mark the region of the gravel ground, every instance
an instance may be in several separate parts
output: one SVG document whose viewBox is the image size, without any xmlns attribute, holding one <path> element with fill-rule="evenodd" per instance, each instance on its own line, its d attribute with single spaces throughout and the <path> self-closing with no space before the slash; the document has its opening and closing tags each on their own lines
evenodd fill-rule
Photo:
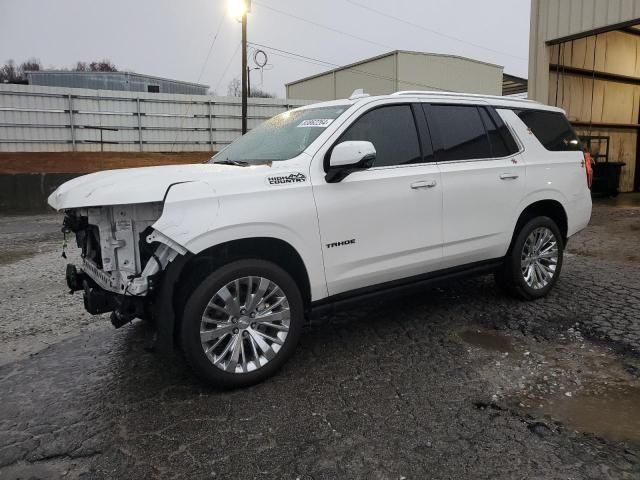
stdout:
<svg viewBox="0 0 640 480">
<path fill-rule="evenodd" d="M 594 211 L 593 225 L 571 241 L 560 282 L 548 298 L 534 303 L 519 302 L 503 297 L 487 276 L 323 319 L 307 328 L 296 354 L 276 377 L 252 388 L 230 392 L 216 392 L 194 379 L 179 356 L 165 357 L 144 352 L 145 325 L 138 322 L 114 332 L 105 316 L 94 318 L 82 312 L 80 296 L 65 293 L 56 216 L 0 218 L 0 399 L 0 478 L 343 478 L 640 479 L 640 263 L 639 254 L 640 204 L 626 204 L 600 204 Z"/>
<path fill-rule="evenodd" d="M 64 270 L 66 263 L 79 260 L 78 251 L 70 238 L 67 261 L 61 257 L 62 247 L 62 235 L 60 231 L 62 215 L 38 215 L 0 217 L 0 310 L 2 321 L 0 325 L 0 365 L 24 358 L 48 346 L 77 335 L 80 331 L 108 330 L 107 322 L 94 318 L 83 310 L 81 298 L 69 296 L 64 279 Z"/>
</svg>

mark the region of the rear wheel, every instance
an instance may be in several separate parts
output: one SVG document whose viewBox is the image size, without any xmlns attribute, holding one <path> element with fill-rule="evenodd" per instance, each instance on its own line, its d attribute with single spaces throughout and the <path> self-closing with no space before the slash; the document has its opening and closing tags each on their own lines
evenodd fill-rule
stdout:
<svg viewBox="0 0 640 480">
<path fill-rule="evenodd" d="M 558 227 L 550 217 L 537 217 L 528 221 L 517 233 L 512 246 L 505 259 L 505 265 L 496 275 L 497 283 L 507 291 L 516 297 L 527 300 L 532 300 L 546 296 L 556 283 L 561 271 L 563 259 L 563 246 L 562 236 Z"/>
<path fill-rule="evenodd" d="M 303 303 L 299 289 L 289 274 L 273 263 L 260 260 L 242 260 L 225 265 L 205 278 L 188 300 L 185 308 L 181 330 L 181 343 L 187 361 L 199 376 L 217 386 L 228 388 L 247 386 L 262 381 L 275 373 L 292 354 L 300 337 L 303 320 Z"/>
</svg>

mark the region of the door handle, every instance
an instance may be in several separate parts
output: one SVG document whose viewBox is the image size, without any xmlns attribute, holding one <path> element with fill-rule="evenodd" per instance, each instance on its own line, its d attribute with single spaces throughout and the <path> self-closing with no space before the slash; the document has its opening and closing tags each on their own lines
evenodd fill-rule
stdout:
<svg viewBox="0 0 640 480">
<path fill-rule="evenodd" d="M 514 180 L 520 177 L 518 176 L 520 175 L 509 173 L 504 173 L 500 175 L 499 178 L 503 180 Z"/>
<path fill-rule="evenodd" d="M 423 181 L 418 181 L 411 184 L 410 186 L 412 189 L 431 188 L 435 187 L 438 183 L 434 180 L 425 180 Z"/>
</svg>

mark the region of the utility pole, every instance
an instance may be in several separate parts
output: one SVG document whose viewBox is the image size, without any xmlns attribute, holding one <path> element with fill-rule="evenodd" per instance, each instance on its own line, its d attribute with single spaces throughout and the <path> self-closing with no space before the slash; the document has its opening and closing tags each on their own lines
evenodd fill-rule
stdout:
<svg viewBox="0 0 640 480">
<path fill-rule="evenodd" d="M 228 0 L 229 4 L 229 11 L 234 18 L 241 22 L 242 26 L 242 112 L 242 135 L 246 134 L 247 130 L 247 108 L 248 86 L 248 73 L 247 50 L 247 19 L 248 15 L 251 11 L 251 0 Z"/>
<path fill-rule="evenodd" d="M 247 108 L 248 86 L 248 74 L 247 51 L 247 16 L 250 8 L 250 4 L 247 0 L 245 12 L 242 16 L 242 133 L 243 135 L 247 133 Z"/>
</svg>

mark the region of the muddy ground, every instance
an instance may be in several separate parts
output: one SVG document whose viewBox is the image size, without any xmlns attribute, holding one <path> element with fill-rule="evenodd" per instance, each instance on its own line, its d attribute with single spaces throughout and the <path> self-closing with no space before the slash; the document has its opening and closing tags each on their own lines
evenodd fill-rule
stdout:
<svg viewBox="0 0 640 480">
<path fill-rule="evenodd" d="M 248 389 L 221 393 L 198 382 L 188 371 L 179 355 L 164 357 L 144 351 L 145 325 L 139 322 L 114 331 L 105 316 L 94 318 L 83 312 L 80 296 L 65 293 L 57 216 L 0 217 L 0 479 L 27 478 L 425 478 L 640 479 L 640 200 L 628 195 L 619 201 L 596 204 L 592 225 L 570 242 L 561 280 L 548 299 L 526 304 L 503 297 L 488 276 L 321 319 L 307 328 L 295 356 L 275 378 Z"/>
</svg>

